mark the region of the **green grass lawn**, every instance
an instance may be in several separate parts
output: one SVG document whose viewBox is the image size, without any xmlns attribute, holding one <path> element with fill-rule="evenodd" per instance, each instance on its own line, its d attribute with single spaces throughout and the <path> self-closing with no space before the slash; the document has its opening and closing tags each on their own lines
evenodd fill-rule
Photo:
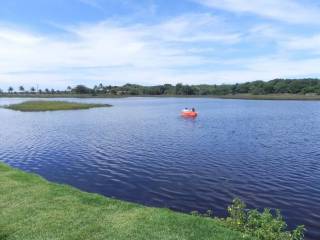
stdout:
<svg viewBox="0 0 320 240">
<path fill-rule="evenodd" d="M 219 240 L 237 240 L 242 239 L 241 234 L 222 226 L 219 220 L 174 212 L 166 209 L 151 208 L 108 198 L 95 194 L 82 192 L 69 186 L 54 184 L 43 179 L 38 176 L 13 169 L 0 163 L 0 240 L 56 240 L 60 239 L 71 240 L 89 240 L 104 239 L 127 240 L 148 240 L 157 239 L 161 240 L 186 239 L 200 240 L 204 239 Z"/>
<path fill-rule="evenodd" d="M 18 111 L 28 112 L 47 111 L 68 110 L 74 110 L 87 109 L 99 107 L 109 107 L 112 105 L 104 104 L 100 104 L 78 103 L 73 102 L 57 101 L 27 101 L 21 103 L 9 105 L 10 106 L 5 106 L 5 108 Z"/>
</svg>

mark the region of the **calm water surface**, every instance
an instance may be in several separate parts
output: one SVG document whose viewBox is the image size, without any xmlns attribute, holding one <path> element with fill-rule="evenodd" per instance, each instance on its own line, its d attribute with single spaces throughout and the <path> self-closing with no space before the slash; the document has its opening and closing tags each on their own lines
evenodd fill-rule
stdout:
<svg viewBox="0 0 320 240">
<path fill-rule="evenodd" d="M 265 207 L 281 209 L 291 227 L 304 223 L 308 229 L 307 238 L 313 240 L 320 239 L 320 102 L 284 101 L 260 101 L 170 98 L 132 98 L 128 99 L 93 99 L 77 101 L 111 103 L 113 108 L 102 108 L 88 110 L 33 113 L 23 113 L 0 109 L 0 160 L 24 170 L 37 173 L 52 181 L 70 184 L 86 191 L 100 193 L 107 196 L 158 207 L 167 207 L 175 210 L 189 212 L 193 210 L 204 211 L 211 209 L 217 216 L 225 216 L 225 209 L 234 197 L 239 196 L 251 207 L 260 208 Z M 200 114 L 197 119 L 184 119 L 179 116 L 179 111 L 186 106 L 198 108 Z M 22 101 L 21 99 L 0 99 L 0 105 Z"/>
</svg>

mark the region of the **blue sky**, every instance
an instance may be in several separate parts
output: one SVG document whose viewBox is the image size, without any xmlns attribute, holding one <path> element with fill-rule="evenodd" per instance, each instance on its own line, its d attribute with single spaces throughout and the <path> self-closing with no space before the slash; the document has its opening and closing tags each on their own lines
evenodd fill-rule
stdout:
<svg viewBox="0 0 320 240">
<path fill-rule="evenodd" d="M 320 77 L 320 3 L 315 0 L 159 0 L 2 0 L 0 7 L 0 88 L 23 85 L 27 87 L 38 85 L 43 88 L 50 87 L 62 89 L 69 85 L 84 84 L 91 86 L 99 83 L 117 85 L 121 85 L 128 82 L 149 85 L 168 83 L 175 83 L 197 84 L 201 83 L 214 84 L 242 82 L 256 80 L 267 80 L 279 77 L 283 78 Z"/>
</svg>

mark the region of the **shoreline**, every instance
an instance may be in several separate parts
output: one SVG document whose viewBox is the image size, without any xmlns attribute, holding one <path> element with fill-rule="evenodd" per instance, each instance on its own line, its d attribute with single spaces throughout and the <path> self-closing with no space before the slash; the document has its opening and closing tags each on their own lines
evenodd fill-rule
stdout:
<svg viewBox="0 0 320 240">
<path fill-rule="evenodd" d="M 97 98 L 100 99 L 108 99 L 131 98 L 137 97 L 154 98 L 200 98 L 223 99 L 228 99 L 251 100 L 284 100 L 305 101 L 320 101 L 320 95 L 311 95 L 289 94 L 278 94 L 258 95 L 246 94 L 224 95 L 103 95 L 81 94 L 53 94 L 55 95 L 47 94 L 30 94 L 26 95 L 16 94 L 4 94 L 0 96 L 0 98 L 34 98 L 45 99 L 68 98 L 91 99 Z"/>
<path fill-rule="evenodd" d="M 247 209 L 246 204 L 238 198 L 234 199 L 228 210 L 229 216 L 225 218 L 215 217 L 211 210 L 204 214 L 193 212 L 188 214 L 174 211 L 166 208 L 151 207 L 103 196 L 99 194 L 86 192 L 65 184 L 53 183 L 36 174 L 25 172 L 0 162 L 0 239 L 16 240 L 37 239 L 93 239 L 98 240 L 111 239 L 124 240 L 161 239 L 207 240 L 211 239 L 218 240 L 237 240 L 241 239 L 250 240 L 266 239 L 303 240 L 305 229 L 303 225 L 298 226 L 292 231 L 288 230 L 287 226 L 280 213 L 272 214 L 267 208 L 260 212 L 255 209 Z M 269 219 L 267 225 L 264 219 Z M 260 238 L 262 232 L 264 237 Z"/>
<path fill-rule="evenodd" d="M 27 173 L 9 166 L 0 162 L 0 204 L 2 211 L 0 211 L 0 239 L 13 239 L 17 240 L 34 239 L 114 239 L 123 240 L 130 239 L 135 240 L 146 239 L 184 239 L 188 240 L 207 239 L 224 240 L 237 240 L 243 238 L 241 233 L 226 226 L 218 219 L 176 212 L 168 209 L 150 207 L 106 197 L 98 194 L 84 192 L 70 186 L 50 182 L 35 174 Z M 247 240 L 255 239 L 248 236 Z"/>
</svg>

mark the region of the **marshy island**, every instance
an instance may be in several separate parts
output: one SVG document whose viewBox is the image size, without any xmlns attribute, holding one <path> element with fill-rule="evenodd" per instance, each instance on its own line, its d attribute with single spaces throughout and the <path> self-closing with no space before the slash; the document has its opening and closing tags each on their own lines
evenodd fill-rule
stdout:
<svg viewBox="0 0 320 240">
<path fill-rule="evenodd" d="M 21 103 L 8 105 L 4 108 L 8 109 L 25 112 L 31 112 L 48 111 L 52 111 L 71 110 L 79 110 L 95 108 L 107 107 L 111 107 L 112 106 L 108 104 L 84 103 L 73 102 L 61 101 L 26 101 Z"/>
</svg>

